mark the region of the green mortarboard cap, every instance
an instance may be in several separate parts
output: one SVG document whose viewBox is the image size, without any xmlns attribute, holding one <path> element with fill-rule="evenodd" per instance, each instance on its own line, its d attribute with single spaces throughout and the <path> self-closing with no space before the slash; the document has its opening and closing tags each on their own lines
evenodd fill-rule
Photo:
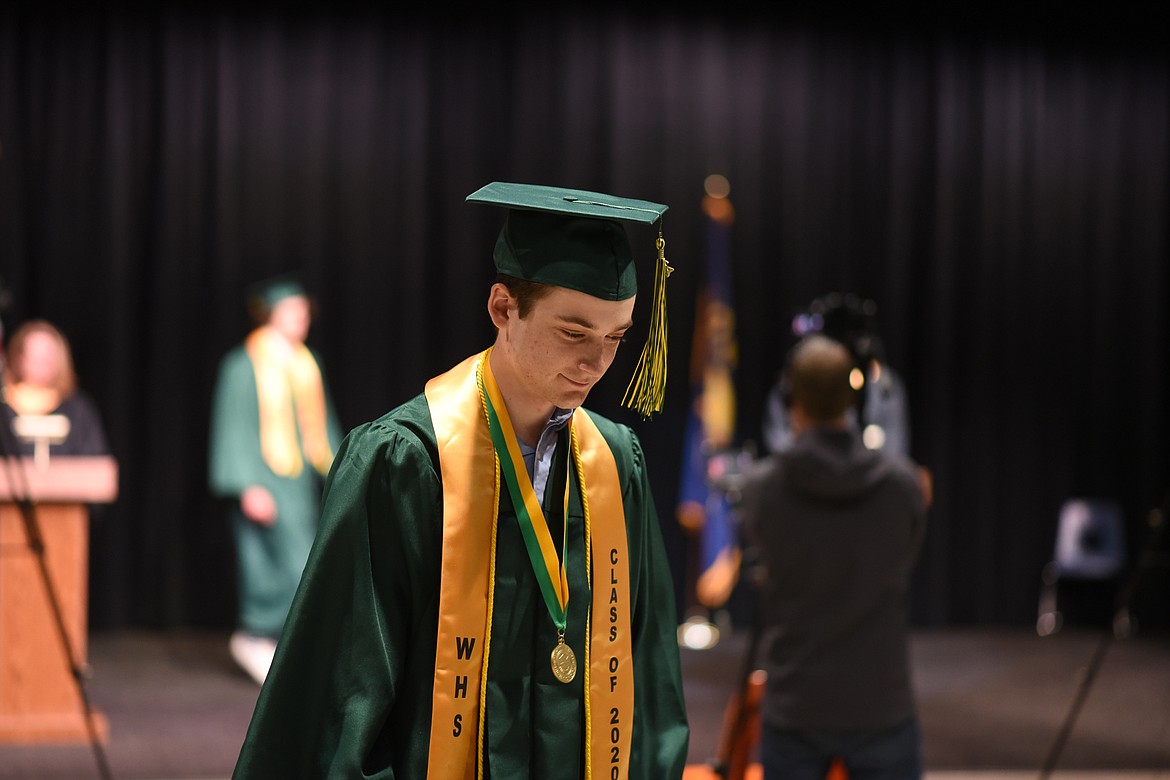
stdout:
<svg viewBox="0 0 1170 780">
<path fill-rule="evenodd" d="M 636 268 L 623 220 L 647 224 L 659 223 L 654 290 L 649 336 L 622 403 L 647 416 L 662 409 L 666 377 L 666 356 L 665 279 L 672 270 L 665 258 L 661 224 L 667 205 L 583 190 L 494 181 L 466 197 L 466 201 L 508 207 L 508 216 L 497 240 L 493 257 L 498 272 L 521 279 L 573 289 L 601 299 L 620 301 L 637 294 Z"/>
<path fill-rule="evenodd" d="M 507 220 L 499 235 L 494 252 L 495 264 L 498 272 L 522 279 L 574 289 L 606 300 L 625 300 L 637 292 L 636 271 L 630 246 L 622 220 L 650 224 L 660 220 L 668 207 L 661 204 L 587 191 L 548 186 L 492 182 L 468 196 L 467 201 L 502 206 L 509 209 Z"/>
<path fill-rule="evenodd" d="M 248 290 L 248 299 L 262 304 L 265 308 L 270 309 L 283 299 L 296 296 L 306 296 L 306 291 L 298 276 L 291 274 L 287 274 L 264 280 L 251 285 Z"/>
</svg>

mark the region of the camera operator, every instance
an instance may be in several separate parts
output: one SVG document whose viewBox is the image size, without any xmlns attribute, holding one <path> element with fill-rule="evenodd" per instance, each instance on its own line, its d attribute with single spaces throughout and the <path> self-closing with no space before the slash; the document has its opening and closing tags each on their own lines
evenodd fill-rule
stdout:
<svg viewBox="0 0 1170 780">
<path fill-rule="evenodd" d="M 759 595 L 759 667 L 768 675 L 762 703 L 760 754 L 765 780 L 780 778 L 824 778 L 835 758 L 842 760 L 851 780 L 907 779 L 921 777 L 921 742 L 909 666 L 907 596 L 912 571 L 924 537 L 929 496 L 920 470 L 905 456 L 866 447 L 849 413 L 856 408 L 858 391 L 849 384 L 856 362 L 845 345 L 815 332 L 803 338 L 790 354 L 785 397 L 792 439 L 783 450 L 757 462 L 742 482 L 741 516 L 746 541 L 755 549 L 764 573 Z"/>
</svg>

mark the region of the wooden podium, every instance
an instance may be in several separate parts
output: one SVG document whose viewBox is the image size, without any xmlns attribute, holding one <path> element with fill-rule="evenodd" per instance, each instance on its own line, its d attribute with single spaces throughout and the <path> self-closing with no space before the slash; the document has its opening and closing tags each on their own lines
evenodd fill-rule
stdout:
<svg viewBox="0 0 1170 780">
<path fill-rule="evenodd" d="M 117 494 L 117 465 L 111 457 L 58 457 L 42 464 L 29 457 L 0 458 L 0 743 L 89 742 L 91 735 L 73 669 L 87 668 L 87 625 L 89 504 L 112 502 Z M 74 658 L 69 661 L 37 554 L 29 543 L 21 499 L 31 499 L 37 528 L 43 542 L 45 562 Z M 101 714 L 91 710 L 93 731 L 104 744 L 108 738 L 108 721 Z"/>
</svg>

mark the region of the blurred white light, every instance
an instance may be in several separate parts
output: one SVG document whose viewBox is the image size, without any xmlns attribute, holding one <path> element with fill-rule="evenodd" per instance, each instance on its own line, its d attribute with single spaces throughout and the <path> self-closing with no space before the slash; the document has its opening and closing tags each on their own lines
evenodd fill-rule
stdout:
<svg viewBox="0 0 1170 780">
<path fill-rule="evenodd" d="M 715 625 L 700 618 L 692 618 L 678 627 L 678 639 L 680 646 L 696 650 L 705 650 L 714 647 L 719 640 L 720 632 Z"/>
<path fill-rule="evenodd" d="M 886 436 L 883 428 L 875 424 L 870 424 L 864 428 L 862 436 L 864 445 L 871 450 L 879 450 L 885 445 Z"/>
<path fill-rule="evenodd" d="M 728 179 L 724 176 L 720 174 L 711 174 L 704 179 L 704 188 L 707 195 L 714 198 L 724 198 L 728 197 L 730 190 L 730 185 Z"/>
</svg>

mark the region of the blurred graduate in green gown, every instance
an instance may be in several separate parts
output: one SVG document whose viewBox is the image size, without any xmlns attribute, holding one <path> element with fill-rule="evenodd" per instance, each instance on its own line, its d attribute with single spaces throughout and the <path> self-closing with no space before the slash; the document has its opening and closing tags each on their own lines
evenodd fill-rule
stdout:
<svg viewBox="0 0 1170 780">
<path fill-rule="evenodd" d="M 305 343 L 312 321 L 312 303 L 300 281 L 289 275 L 257 284 L 249 291 L 248 307 L 257 327 L 221 359 L 214 391 L 210 430 L 209 477 L 212 494 L 225 500 L 236 546 L 238 590 L 238 626 L 231 639 L 231 653 L 239 665 L 260 684 L 265 678 L 318 527 L 321 489 L 342 436 L 318 356 Z"/>
</svg>

